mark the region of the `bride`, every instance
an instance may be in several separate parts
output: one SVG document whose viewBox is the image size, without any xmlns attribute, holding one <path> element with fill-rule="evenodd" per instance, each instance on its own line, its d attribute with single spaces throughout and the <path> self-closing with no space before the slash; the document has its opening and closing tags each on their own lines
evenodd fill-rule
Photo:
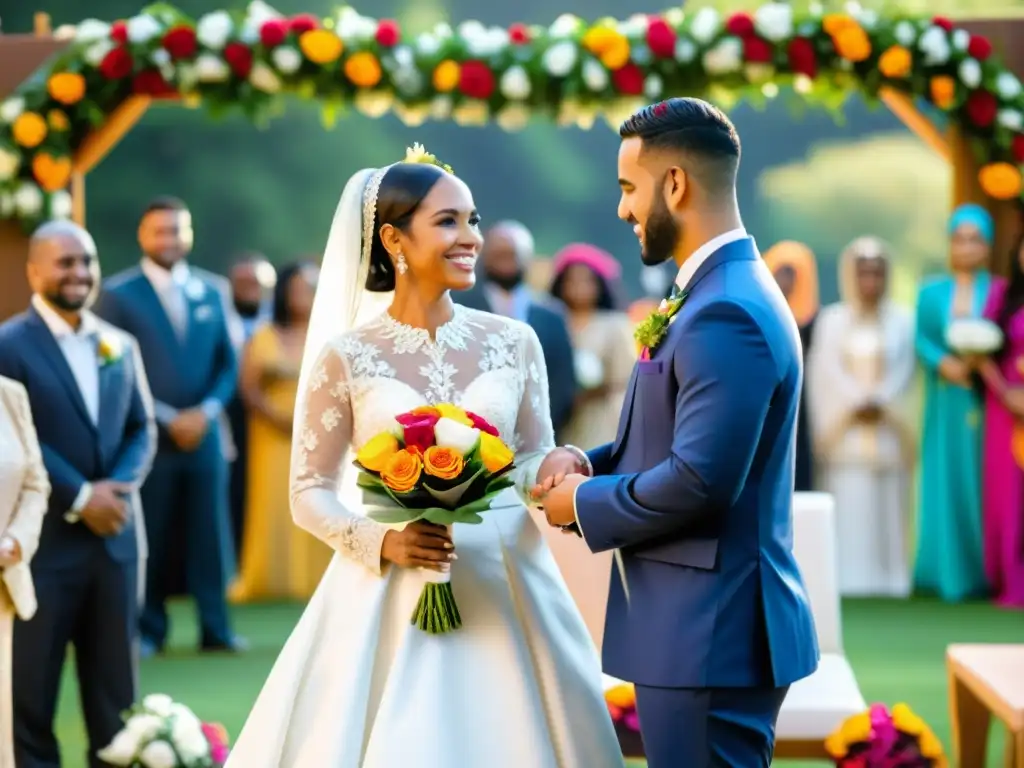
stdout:
<svg viewBox="0 0 1024 768">
<path fill-rule="evenodd" d="M 448 291 L 471 288 L 481 237 L 470 189 L 418 146 L 399 164 L 357 172 L 345 186 L 328 241 L 303 361 L 292 461 L 291 497 L 294 520 L 332 546 L 337 554 L 271 672 L 228 761 L 228 768 L 450 768 L 621 768 L 623 761 L 603 697 L 598 656 L 541 534 L 522 501 L 547 453 L 554 448 L 545 365 L 536 335 L 526 324 L 455 305 Z M 393 424 L 394 415 L 427 403 L 454 402 L 486 418 L 516 450 L 515 487 L 502 492 L 479 525 L 455 525 L 450 541 L 446 529 L 416 522 L 402 529 L 380 525 L 360 513 L 360 495 L 351 477 L 349 452 Z M 461 629 L 442 635 L 427 634 L 409 623 L 425 580 L 423 568 L 448 571 L 463 621 Z"/>
</svg>

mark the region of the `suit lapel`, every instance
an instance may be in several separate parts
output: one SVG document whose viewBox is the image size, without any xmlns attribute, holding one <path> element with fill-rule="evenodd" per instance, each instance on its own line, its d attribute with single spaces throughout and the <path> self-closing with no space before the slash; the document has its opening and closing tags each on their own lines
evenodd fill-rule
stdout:
<svg viewBox="0 0 1024 768">
<path fill-rule="evenodd" d="M 139 292 L 142 299 L 151 305 L 152 309 L 150 314 L 155 317 L 157 322 L 172 348 L 179 349 L 183 346 L 184 339 L 179 336 L 174 327 L 163 303 L 156 291 L 149 278 L 142 274 L 139 279 Z"/>
<path fill-rule="evenodd" d="M 612 455 L 613 459 L 617 456 L 623 446 L 631 419 L 634 402 L 639 371 L 639 365 L 635 364 L 626 390 L 623 402 L 623 411 L 619 421 L 617 433 L 612 446 Z"/>
<path fill-rule="evenodd" d="M 94 432 L 97 428 L 88 411 L 77 382 L 57 341 L 41 317 L 33 309 L 29 309 L 31 321 L 27 324 L 37 343 L 37 348 L 41 356 L 55 373 L 70 396 L 72 403 L 79 412 L 85 422 Z"/>
<path fill-rule="evenodd" d="M 119 391 L 118 382 L 120 375 L 120 367 L 123 363 L 123 350 L 122 357 L 105 363 L 101 361 L 99 371 L 99 405 L 97 423 L 104 426 L 106 419 L 114 409 Z"/>
</svg>

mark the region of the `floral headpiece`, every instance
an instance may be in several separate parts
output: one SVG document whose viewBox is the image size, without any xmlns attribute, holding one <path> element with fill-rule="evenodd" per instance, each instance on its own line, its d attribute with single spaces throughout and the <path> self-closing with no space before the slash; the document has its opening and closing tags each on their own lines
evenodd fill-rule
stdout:
<svg viewBox="0 0 1024 768">
<path fill-rule="evenodd" d="M 399 163 L 392 164 L 376 170 L 370 177 L 365 189 L 363 197 L 363 224 L 361 254 L 361 259 L 364 264 L 369 264 L 373 238 L 373 229 L 380 186 L 388 170 Z M 435 166 L 454 176 L 453 169 L 448 165 L 438 160 L 435 155 L 428 152 L 423 145 L 417 142 L 407 149 L 402 163 L 427 164 Z"/>
</svg>

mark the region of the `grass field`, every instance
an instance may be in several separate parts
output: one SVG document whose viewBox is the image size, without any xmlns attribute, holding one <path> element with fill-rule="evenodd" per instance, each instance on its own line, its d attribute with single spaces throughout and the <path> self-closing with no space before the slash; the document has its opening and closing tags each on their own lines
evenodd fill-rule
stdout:
<svg viewBox="0 0 1024 768">
<path fill-rule="evenodd" d="M 945 605 L 931 600 L 896 601 L 853 600 L 844 602 L 844 629 L 847 652 L 867 700 L 891 704 L 904 700 L 930 724 L 948 747 L 949 735 L 944 649 L 951 642 L 1024 642 L 1024 614 L 998 610 L 986 604 Z M 203 719 L 221 721 L 233 735 L 237 733 L 275 657 L 301 612 L 301 606 L 286 604 L 248 606 L 236 609 L 236 629 L 252 642 L 253 649 L 243 656 L 201 656 L 195 652 L 196 632 L 191 609 L 186 603 L 173 606 L 174 633 L 169 654 L 142 664 L 142 692 L 164 692 L 192 706 Z M 86 744 L 78 707 L 73 671 L 69 667 L 62 692 L 58 726 L 66 768 L 83 768 Z M 988 766 L 1001 766 L 1001 734 L 993 732 Z M 816 764 L 780 762 L 778 766 L 811 768 Z"/>
</svg>

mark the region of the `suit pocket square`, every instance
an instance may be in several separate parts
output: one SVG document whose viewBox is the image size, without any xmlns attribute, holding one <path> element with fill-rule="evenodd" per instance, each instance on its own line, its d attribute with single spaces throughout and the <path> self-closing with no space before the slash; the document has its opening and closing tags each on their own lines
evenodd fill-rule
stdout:
<svg viewBox="0 0 1024 768">
<path fill-rule="evenodd" d="M 657 375 L 662 373 L 664 369 L 664 362 L 659 360 L 647 360 L 645 361 L 638 361 L 638 371 L 640 375 Z"/>
</svg>

